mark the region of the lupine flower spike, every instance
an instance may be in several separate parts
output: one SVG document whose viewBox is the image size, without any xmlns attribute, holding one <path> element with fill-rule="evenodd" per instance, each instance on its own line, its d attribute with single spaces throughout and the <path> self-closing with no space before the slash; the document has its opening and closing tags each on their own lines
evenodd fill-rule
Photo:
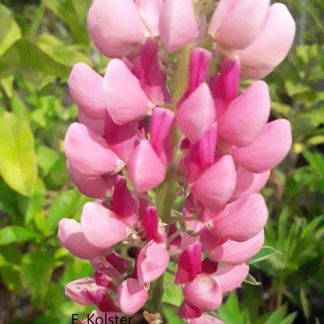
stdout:
<svg viewBox="0 0 324 324">
<path fill-rule="evenodd" d="M 269 0 L 220 0 L 212 13 L 203 13 L 195 0 L 94 0 L 88 12 L 88 31 L 99 52 L 110 59 L 103 75 L 81 62 L 73 67 L 69 80 L 69 92 L 78 109 L 78 121 L 69 126 L 65 139 L 67 166 L 72 180 L 81 193 L 95 200 L 85 203 L 79 222 L 73 219 L 62 219 L 59 224 L 58 236 L 63 246 L 78 258 L 89 260 L 93 267 L 93 276 L 67 283 L 65 291 L 67 296 L 80 305 L 94 305 L 93 317 L 124 314 L 130 317 L 142 310 L 152 313 L 160 313 L 164 286 L 163 277 L 166 271 L 174 275 L 173 284 L 179 286 L 183 293 L 183 300 L 178 310 L 178 316 L 190 324 L 223 323 L 207 313 L 218 309 L 227 293 L 241 286 L 249 272 L 249 260 L 262 248 L 268 213 L 266 203 L 260 192 L 267 182 L 271 170 L 285 158 L 291 146 L 291 127 L 287 120 L 269 120 L 271 101 L 267 83 L 259 80 L 271 72 L 287 55 L 294 39 L 295 23 L 285 5 L 278 3 L 271 5 Z M 242 86 L 241 79 L 253 79 L 249 86 Z"/>
</svg>

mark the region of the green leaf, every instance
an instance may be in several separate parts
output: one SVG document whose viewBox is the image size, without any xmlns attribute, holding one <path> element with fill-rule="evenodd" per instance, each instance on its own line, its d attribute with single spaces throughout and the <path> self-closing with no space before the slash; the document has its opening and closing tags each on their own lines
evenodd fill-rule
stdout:
<svg viewBox="0 0 324 324">
<path fill-rule="evenodd" d="M 47 225 L 49 233 L 56 231 L 58 224 L 59 220 L 64 217 L 68 218 L 78 211 L 86 200 L 81 195 L 77 190 L 71 189 L 73 190 L 66 191 L 60 194 L 53 202 L 48 212 Z"/>
<path fill-rule="evenodd" d="M 293 323 L 294 320 L 297 314 L 298 313 L 294 313 L 290 314 L 286 317 L 287 311 L 287 306 L 285 305 L 283 305 L 270 315 L 270 316 L 265 323 L 266 324 L 279 324 L 277 323 L 285 324 L 289 324 Z"/>
<path fill-rule="evenodd" d="M 255 286 L 259 286 L 262 284 L 256 280 L 251 274 L 248 274 L 248 275 L 244 282 L 250 285 Z"/>
<path fill-rule="evenodd" d="M 278 250 L 270 246 L 263 246 L 261 250 L 250 260 L 249 264 L 255 264 L 265 260 L 271 256 L 275 254 L 280 254 L 282 253 Z"/>
<path fill-rule="evenodd" d="M 171 307 L 164 306 L 163 309 L 164 316 L 165 316 L 169 324 L 170 323 L 175 324 L 180 324 L 184 322 L 178 317 L 176 310 L 171 308 Z"/>
<path fill-rule="evenodd" d="M 0 62 L 0 73 L 9 72 L 13 73 L 18 71 L 18 72 L 22 73 L 22 72 L 30 74 L 31 73 L 41 72 L 48 75 L 59 77 L 64 79 L 67 78 L 69 71 L 69 67 L 62 64 L 56 61 L 52 58 L 36 45 L 30 41 L 24 39 L 20 39 L 5 54 Z"/>
<path fill-rule="evenodd" d="M 4 6 L 0 4 L 0 56 L 2 56 L 15 42 L 21 38 L 21 34 L 19 26 L 17 24 L 13 18 L 12 15 L 11 11 Z"/>
<path fill-rule="evenodd" d="M 54 267 L 54 259 L 53 254 L 49 252 L 51 251 L 38 249 L 34 252 L 24 255 L 21 271 L 21 278 L 23 283 L 31 292 L 34 305 L 38 308 L 41 308 L 45 299 L 51 278 Z"/>
<path fill-rule="evenodd" d="M 223 323 L 230 324 L 246 324 L 246 313 L 240 309 L 238 300 L 236 295 L 233 291 L 229 296 L 225 303 L 222 304 L 222 305 L 217 312 L 217 313 L 219 315 L 215 316 L 225 322 Z"/>
<path fill-rule="evenodd" d="M 34 233 L 22 227 L 16 226 L 9 226 L 0 230 L 0 245 L 6 245 L 14 243 L 21 243 L 29 240 L 34 237 Z"/>
<path fill-rule="evenodd" d="M 43 145 L 44 146 L 39 147 L 37 151 L 38 162 L 39 166 L 43 172 L 44 176 L 48 175 L 48 174 L 55 164 L 59 157 L 57 153 L 55 151 L 48 147 Z"/>
<path fill-rule="evenodd" d="M 16 116 L 10 113 L 4 113 L 0 118 L 1 127 L 0 128 L 0 171 L 3 178 L 10 187 L 16 191 L 24 195 L 29 196 L 32 194 L 37 177 L 37 165 L 36 156 L 34 148 L 34 138 L 28 122 L 17 118 Z"/>
</svg>

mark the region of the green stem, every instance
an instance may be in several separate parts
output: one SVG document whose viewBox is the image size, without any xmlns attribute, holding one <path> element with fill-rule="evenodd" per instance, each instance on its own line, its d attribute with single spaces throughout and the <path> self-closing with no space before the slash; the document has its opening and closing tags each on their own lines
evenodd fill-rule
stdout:
<svg viewBox="0 0 324 324">
<path fill-rule="evenodd" d="M 156 204 L 158 211 L 158 213 L 164 223 L 168 223 L 171 218 L 171 214 L 172 206 L 176 197 L 174 192 L 176 181 L 177 170 L 180 157 L 178 150 L 180 141 L 180 135 L 175 128 L 173 131 L 173 146 L 174 150 L 173 153 L 174 160 L 172 165 L 168 170 L 165 181 L 157 188 L 156 197 Z M 189 74 L 189 68 L 191 47 L 186 47 L 177 53 L 177 67 L 174 78 L 174 84 L 172 101 L 170 107 L 174 112 L 176 109 L 177 103 L 185 92 L 188 86 Z M 164 289 L 163 282 L 163 276 L 161 276 L 154 284 L 152 288 L 152 299 L 151 304 L 153 312 L 160 312 L 161 308 Z"/>
</svg>

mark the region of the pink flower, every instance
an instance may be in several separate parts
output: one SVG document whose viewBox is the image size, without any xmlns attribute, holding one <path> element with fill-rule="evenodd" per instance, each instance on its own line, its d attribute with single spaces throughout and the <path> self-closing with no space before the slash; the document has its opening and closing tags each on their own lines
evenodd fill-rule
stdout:
<svg viewBox="0 0 324 324">
<path fill-rule="evenodd" d="M 184 0 L 180 1 L 176 0 L 165 0 L 162 7 L 159 24 L 160 34 L 161 39 L 164 45 L 170 53 L 174 52 L 178 50 L 191 42 L 198 34 L 198 28 L 195 16 L 192 0 Z"/>
</svg>

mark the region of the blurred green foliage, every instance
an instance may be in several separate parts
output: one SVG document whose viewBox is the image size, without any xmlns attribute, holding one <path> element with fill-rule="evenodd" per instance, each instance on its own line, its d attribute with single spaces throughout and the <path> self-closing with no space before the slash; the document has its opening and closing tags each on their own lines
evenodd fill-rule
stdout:
<svg viewBox="0 0 324 324">
<path fill-rule="evenodd" d="M 102 71 L 107 61 L 92 47 L 86 31 L 86 12 L 91 0 L 67 0 L 17 1 L 4 0 L 0 6 L 0 171 L 0 323 L 45 323 L 68 323 L 72 313 L 84 313 L 88 310 L 71 302 L 64 295 L 64 284 L 68 281 L 91 274 L 91 265 L 70 256 L 59 244 L 56 235 L 58 221 L 63 217 L 79 217 L 81 207 L 87 199 L 76 191 L 71 184 L 66 170 L 62 141 L 68 124 L 76 118 L 76 110 L 67 94 L 66 84 L 69 72 L 74 62 L 84 62 Z M 285 0 L 298 22 L 298 32 L 295 46 L 287 60 L 267 78 L 271 91 L 273 103 L 273 118 L 285 117 L 292 122 L 294 134 L 294 145 L 288 157 L 281 166 L 272 172 L 270 182 L 264 192 L 270 208 L 271 217 L 266 229 L 267 237 L 266 245 L 258 255 L 251 260 L 251 275 L 244 286 L 236 293 L 231 294 L 216 315 L 228 324 L 251 323 L 316 323 L 324 322 L 323 254 L 324 150 L 324 27 L 322 23 L 324 4 L 322 0 Z M 179 288 L 171 285 L 166 289 L 163 299 L 165 304 L 164 315 L 171 323 L 180 323 L 173 313 L 174 306 L 178 306 L 181 298 Z"/>
</svg>

